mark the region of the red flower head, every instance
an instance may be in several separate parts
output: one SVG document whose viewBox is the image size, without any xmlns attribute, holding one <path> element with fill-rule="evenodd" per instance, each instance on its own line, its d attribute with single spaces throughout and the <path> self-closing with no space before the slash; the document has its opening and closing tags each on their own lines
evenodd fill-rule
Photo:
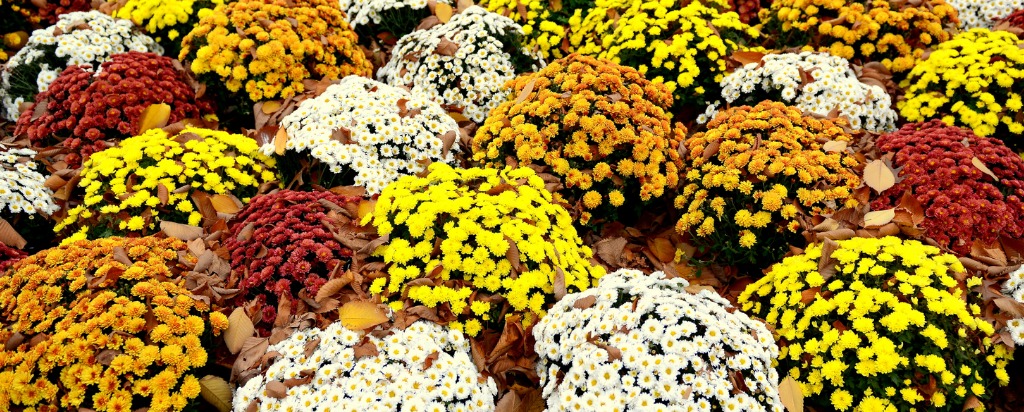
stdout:
<svg viewBox="0 0 1024 412">
<path fill-rule="evenodd" d="M 231 252 L 231 269 L 241 276 L 237 304 L 253 301 L 262 306 L 262 320 L 255 326 L 263 334 L 268 334 L 276 316 L 276 308 L 282 296 L 294 301 L 303 297 L 313 298 L 335 270 L 342 274 L 346 269 L 353 252 L 335 238 L 334 233 L 346 224 L 345 217 L 331 211 L 332 204 L 342 207 L 349 203 L 358 204 L 360 198 L 340 196 L 330 192 L 304 192 L 284 190 L 255 197 L 239 214 L 230 227 L 231 235 L 224 244 Z"/>
<path fill-rule="evenodd" d="M 3 243 L 0 243 L 0 277 L 13 264 L 27 256 L 26 253 L 18 249 L 10 247 Z"/>
<path fill-rule="evenodd" d="M 969 254 L 975 239 L 987 244 L 997 241 L 999 237 L 1020 238 L 1024 233 L 1024 161 L 998 139 L 978 137 L 971 130 L 946 125 L 937 119 L 926 123 L 907 124 L 897 131 L 880 137 L 876 143 L 881 151 L 895 153 L 895 167 L 903 167 L 900 173 L 903 180 L 877 196 L 871 204 L 873 210 L 889 209 L 898 204 L 905 191 L 909 191 L 923 206 L 926 218 L 922 224 L 928 236 L 960 255 Z"/>
<path fill-rule="evenodd" d="M 174 60 L 155 54 L 135 51 L 111 56 L 111 60 L 102 64 L 97 74 L 88 65 L 67 67 L 54 81 L 46 91 L 38 94 L 34 103 L 18 119 L 16 133 L 25 133 L 35 145 L 43 146 L 58 142 L 71 153 L 64 159 L 71 167 L 77 167 L 91 154 L 106 147 L 110 142 L 138 134 L 142 112 L 152 104 L 164 103 L 172 107 L 168 123 L 190 118 L 199 118 L 214 111 L 209 101 L 197 98 L 186 74 Z"/>
</svg>

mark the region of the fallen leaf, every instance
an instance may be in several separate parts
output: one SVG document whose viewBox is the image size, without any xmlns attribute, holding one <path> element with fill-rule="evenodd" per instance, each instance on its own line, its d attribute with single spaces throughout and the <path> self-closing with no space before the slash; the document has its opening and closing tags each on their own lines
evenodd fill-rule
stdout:
<svg viewBox="0 0 1024 412">
<path fill-rule="evenodd" d="M 526 100 L 531 92 L 533 91 L 537 78 L 533 78 L 527 82 L 523 89 L 518 94 L 514 104 L 518 104 Z"/>
<path fill-rule="evenodd" d="M 365 357 L 377 356 L 379 353 L 378 349 L 374 343 L 366 337 L 364 337 L 361 343 L 353 347 L 354 357 L 355 359 L 359 359 Z"/>
<path fill-rule="evenodd" d="M 822 149 L 826 152 L 840 152 L 844 151 L 847 147 L 847 142 L 843 141 L 837 141 L 831 140 L 822 145 Z"/>
<path fill-rule="evenodd" d="M 873 228 L 885 225 L 892 221 L 895 216 L 895 208 L 869 212 L 864 215 L 864 226 L 867 228 Z"/>
<path fill-rule="evenodd" d="M 286 149 L 286 144 L 289 137 L 284 127 L 280 127 L 277 131 L 274 138 L 275 154 L 279 155 L 283 155 Z"/>
<path fill-rule="evenodd" d="M 991 177 L 997 182 L 1000 180 L 978 157 L 972 157 L 972 164 L 978 169 L 984 173 Z"/>
<path fill-rule="evenodd" d="M 237 354 L 241 349 L 246 340 L 254 335 L 255 329 L 251 320 L 242 307 L 236 307 L 227 320 L 229 321 L 228 327 L 224 332 L 224 340 L 231 354 Z"/>
<path fill-rule="evenodd" d="M 880 193 L 894 186 L 896 182 L 896 174 L 883 160 L 874 160 L 865 167 L 863 176 L 865 184 Z"/>
<path fill-rule="evenodd" d="M 661 262 L 666 263 L 671 262 L 675 257 L 675 248 L 667 238 L 655 238 L 649 246 L 651 250 L 654 254 Z"/>
<path fill-rule="evenodd" d="M 436 47 L 434 53 L 444 56 L 454 56 L 458 49 L 460 45 L 451 41 L 446 38 L 442 38 Z"/>
<path fill-rule="evenodd" d="M 287 396 L 288 388 L 282 381 L 278 380 L 273 380 L 268 382 L 265 387 L 265 392 L 266 396 L 272 397 L 278 399 L 282 399 Z"/>
<path fill-rule="evenodd" d="M 587 309 L 593 306 L 596 302 L 596 296 L 590 295 L 578 299 L 574 302 L 573 307 L 577 309 Z"/>
<path fill-rule="evenodd" d="M 171 114 L 171 106 L 165 103 L 157 103 L 150 105 L 144 109 L 139 118 L 139 130 L 136 132 L 140 134 L 148 130 L 156 128 L 161 128 L 167 125 Z"/>
<path fill-rule="evenodd" d="M 160 228 L 167 236 L 179 239 L 188 242 L 200 238 L 203 234 L 203 229 L 200 227 L 173 222 L 167 221 L 160 221 Z"/>
<path fill-rule="evenodd" d="M 323 284 L 318 291 L 314 299 L 318 303 L 319 303 L 338 292 L 344 287 L 350 284 L 354 280 L 354 275 L 350 272 L 346 272 L 339 277 L 332 279 Z"/>
<path fill-rule="evenodd" d="M 1001 297 L 993 300 L 996 306 L 1004 312 L 1013 315 L 1014 318 L 1024 318 L 1024 305 L 1010 297 Z"/>
<path fill-rule="evenodd" d="M 199 380 L 201 396 L 209 403 L 215 407 L 220 412 L 227 412 L 231 410 L 232 398 L 233 396 L 231 388 L 227 381 L 220 377 L 211 375 L 207 375 Z"/>
<path fill-rule="evenodd" d="M 350 301 L 342 306 L 339 310 L 339 319 L 346 328 L 353 330 L 365 330 L 373 327 L 388 321 L 388 317 L 384 311 L 377 303 L 365 301 Z"/>
<path fill-rule="evenodd" d="M 453 15 L 454 11 L 451 5 L 443 3 L 438 3 L 435 8 L 434 15 L 437 16 L 441 23 L 446 23 L 450 20 Z"/>
<path fill-rule="evenodd" d="M 779 385 L 779 394 L 782 402 L 787 411 L 792 412 L 804 412 L 804 396 L 801 388 L 798 382 L 791 376 L 787 376 Z"/>
<path fill-rule="evenodd" d="M 731 55 L 732 59 L 744 65 L 752 63 L 759 63 L 762 59 L 766 53 L 747 51 L 738 51 Z"/>
<path fill-rule="evenodd" d="M 216 194 L 210 197 L 211 202 L 215 210 L 220 213 L 235 214 L 241 210 L 240 202 L 238 202 L 230 196 L 225 194 Z"/>
<path fill-rule="evenodd" d="M 518 412 L 522 406 L 522 401 L 516 392 L 510 390 L 499 400 L 495 407 L 494 412 Z"/>
<path fill-rule="evenodd" d="M 274 113 L 281 108 L 282 104 L 281 100 L 272 100 L 268 101 L 262 102 L 260 109 L 261 109 L 262 113 L 269 115 Z"/>
<path fill-rule="evenodd" d="M 625 238 L 621 237 L 603 239 L 595 244 L 594 247 L 596 253 L 603 261 L 616 266 L 621 266 L 622 264 L 621 257 L 624 249 L 628 242 Z"/>
<path fill-rule="evenodd" d="M 12 225 L 3 218 L 0 218 L 0 242 L 8 246 L 19 249 L 23 249 L 27 245 L 27 241 L 14 229 Z"/>
</svg>

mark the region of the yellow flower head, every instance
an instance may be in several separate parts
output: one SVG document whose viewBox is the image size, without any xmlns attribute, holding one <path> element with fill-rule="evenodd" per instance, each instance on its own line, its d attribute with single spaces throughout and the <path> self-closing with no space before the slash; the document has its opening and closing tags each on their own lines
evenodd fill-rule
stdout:
<svg viewBox="0 0 1024 412">
<path fill-rule="evenodd" d="M 915 240 L 903 240 L 891 236 L 882 238 L 856 238 L 840 241 L 827 250 L 816 244 L 772 267 L 765 277 L 749 285 L 739 296 L 738 303 L 745 312 L 762 318 L 775 329 L 780 339 L 779 372 L 797 378 L 810 405 L 835 408 L 842 411 L 941 409 L 946 404 L 963 405 L 967 393 L 957 388 L 979 388 L 974 394 L 983 401 L 992 395 L 982 385 L 1006 375 L 1005 368 L 1012 356 L 1001 346 L 992 344 L 993 329 L 985 320 L 972 313 L 961 295 L 970 293 L 955 278 L 966 270 L 957 257 Z M 873 393 L 871 388 L 883 388 L 896 382 L 902 385 Z"/>
<path fill-rule="evenodd" d="M 586 290 L 604 273 L 604 268 L 590 264 L 592 252 L 577 235 L 568 212 L 552 201 L 552 195 L 544 189 L 544 181 L 530 168 L 480 169 L 456 169 L 442 163 L 432 163 L 425 177 L 405 176 L 387 187 L 380 196 L 372 213 L 364 217 L 364 224 L 372 222 L 381 235 L 390 235 L 390 242 L 376 251 L 389 265 L 387 278 L 380 278 L 371 285 L 371 291 L 382 296 L 384 302 L 399 300 L 406 296 L 413 302 L 431 307 L 446 306 L 456 315 L 468 334 L 473 335 L 483 327 L 500 328 L 505 319 L 498 316 L 502 313 L 522 319 L 526 325 L 540 317 L 555 300 L 555 285 L 561 282 L 569 292 Z M 502 295 L 510 307 L 506 309 L 482 301 L 487 295 Z"/>
<path fill-rule="evenodd" d="M 855 63 L 880 62 L 894 74 L 906 73 L 914 66 L 914 60 L 928 48 L 946 41 L 958 23 L 956 10 L 943 0 L 927 0 L 919 2 L 910 2 L 883 0 L 776 0 L 767 8 L 762 9 L 759 15 L 761 23 L 758 27 L 765 36 L 765 46 L 780 49 L 795 47 L 826 52 L 850 60 Z"/>
<path fill-rule="evenodd" d="M 1024 43 L 1014 34 L 1002 30 L 973 29 L 938 45 L 927 58 L 919 60 L 903 84 L 906 90 L 906 99 L 898 103 L 901 113 L 908 121 L 919 122 L 938 117 L 949 125 L 972 129 L 978 136 L 997 136 L 1015 137 L 1024 132 L 1024 124 L 1021 120 L 1024 89 Z M 1008 145 L 1019 146 L 1017 139 L 1005 139 Z"/>
<path fill-rule="evenodd" d="M 580 55 L 573 55 L 552 63 L 537 73 L 521 76 L 510 83 L 509 99 L 493 111 L 472 141 L 473 159 L 489 167 L 502 167 L 507 156 L 515 157 L 521 165 L 538 164 L 548 166 L 551 173 L 561 178 L 565 188 L 559 193 L 571 203 L 581 203 L 586 210 L 600 209 L 607 213 L 626 202 L 638 206 L 675 189 L 682 163 L 677 150 L 686 132 L 682 125 L 672 127 L 670 115 L 666 111 L 673 100 L 665 86 L 647 81 L 634 69 Z M 526 91 L 525 99 L 518 97 Z"/>
<path fill-rule="evenodd" d="M 244 91 L 251 101 L 256 102 L 278 98 L 288 98 L 304 90 L 303 81 L 309 79 L 336 79 L 351 75 L 370 76 L 372 67 L 358 46 L 355 32 L 348 25 L 337 1 L 323 0 L 243 0 L 219 5 L 201 20 L 183 39 L 179 60 L 190 61 L 192 71 L 212 87 L 224 87 L 231 93 Z"/>
<path fill-rule="evenodd" d="M 144 408 L 179 411 L 197 396 L 195 371 L 206 365 L 208 354 L 199 342 L 205 332 L 220 333 L 228 324 L 221 314 L 210 315 L 210 304 L 195 299 L 181 277 L 188 269 L 178 262 L 178 251 L 186 250 L 186 244 L 178 239 L 138 238 L 110 238 L 92 241 L 77 241 L 70 245 L 49 249 L 20 261 L 7 275 L 0 278 L 0 322 L 5 326 L 0 332 L 0 340 L 11 343 L 14 336 L 32 337 L 0 351 L 0 405 L 2 411 L 62 404 L 67 409 L 89 408 L 99 411 L 130 410 Z M 179 405 L 162 405 L 162 400 L 172 396 L 183 397 Z M 116 257 L 118 248 L 133 262 L 127 265 Z"/>
<path fill-rule="evenodd" d="M 851 196 L 853 189 L 861 184 L 854 167 L 860 162 L 851 154 L 843 151 L 826 151 L 822 149 L 823 142 L 834 141 L 850 142 L 851 138 L 839 124 L 806 116 L 797 109 L 781 103 L 766 101 L 754 107 L 744 106 L 720 112 L 707 126 L 707 132 L 697 133 L 685 141 L 687 171 L 683 175 L 682 188 L 674 204 L 684 213 L 675 226 L 680 233 L 690 232 L 714 250 L 723 251 L 719 258 L 729 262 L 744 260 L 755 263 L 778 260 L 788 249 L 789 241 L 795 234 L 798 210 L 813 213 L 825 213 L 853 202 Z"/>
<path fill-rule="evenodd" d="M 89 237 L 103 237 L 115 234 L 149 234 L 158 231 L 158 221 L 168 220 L 180 223 L 197 224 L 203 215 L 193 210 L 211 210 L 212 202 L 205 199 L 211 196 L 224 196 L 217 203 L 234 203 L 230 196 L 244 202 L 257 193 L 259 187 L 277 180 L 274 160 L 260 153 L 256 140 L 240 135 L 200 128 L 188 127 L 173 136 L 161 129 L 151 129 L 138 136 L 123 140 L 116 146 L 93 154 L 83 165 L 78 186 L 85 189 L 85 202 L 69 210 L 67 216 L 54 229 L 59 232 L 67 228 L 83 229 Z M 208 196 L 191 196 L 199 191 Z M 204 204 L 193 205 L 197 201 Z"/>
</svg>

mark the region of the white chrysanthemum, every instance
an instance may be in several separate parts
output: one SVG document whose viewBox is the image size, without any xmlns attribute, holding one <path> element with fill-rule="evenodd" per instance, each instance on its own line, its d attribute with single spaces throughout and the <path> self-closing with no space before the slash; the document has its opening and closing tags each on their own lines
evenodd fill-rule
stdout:
<svg viewBox="0 0 1024 412">
<path fill-rule="evenodd" d="M 947 0 L 947 3 L 957 10 L 961 29 L 966 31 L 975 28 L 986 28 L 991 29 L 1001 20 L 1007 17 L 1015 11 L 1020 9 L 1024 9 L 1024 0 Z"/>
<path fill-rule="evenodd" d="M 268 348 L 267 353 L 276 352 L 281 354 L 263 375 L 252 378 L 234 393 L 233 411 L 244 412 L 252 402 L 258 402 L 260 410 L 291 410 L 286 407 L 292 404 L 298 410 L 345 410 L 422 411 L 437 407 L 441 410 L 494 411 L 497 386 L 491 378 L 484 379 L 473 363 L 468 339 L 461 333 L 430 322 L 420 321 L 403 330 L 394 330 L 391 335 L 381 338 L 346 329 L 337 322 L 322 330 L 314 328 L 296 332 L 286 339 Z M 266 395 L 267 382 L 306 378 L 310 379 L 309 383 L 291 386 L 282 399 Z M 356 357 L 354 347 L 365 338 L 377 348 L 377 355 Z M 307 354 L 307 345 L 319 341 Z"/>
<path fill-rule="evenodd" d="M 498 106 L 505 96 L 504 83 L 519 74 L 513 62 L 516 58 L 509 53 L 500 39 L 508 40 L 522 35 L 522 28 L 509 18 L 486 10 L 478 6 L 472 6 L 454 16 L 446 23 L 411 33 L 401 38 L 395 46 L 391 60 L 378 71 L 377 78 L 391 85 L 409 87 L 414 95 L 423 95 L 446 106 L 463 109 L 463 115 L 480 124 L 492 109 Z M 518 57 L 540 62 L 540 57 L 523 55 Z M 537 70 L 539 66 L 535 65 L 526 70 Z M 518 49 L 513 53 L 525 53 Z"/>
<path fill-rule="evenodd" d="M 371 23 L 376 24 L 381 24 L 383 19 L 382 13 L 407 7 L 412 10 L 419 10 L 427 8 L 428 4 L 428 0 L 340 0 L 340 7 L 346 14 L 348 22 L 353 29 L 360 25 Z M 436 3 L 452 4 L 450 0 L 440 0 Z"/>
<path fill-rule="evenodd" d="M 420 173 L 431 162 L 441 162 L 454 165 L 456 161 L 452 152 L 458 152 L 459 126 L 440 105 L 419 95 L 369 79 L 357 76 L 347 76 L 337 84 L 329 86 L 321 95 L 301 102 L 295 111 L 282 119 L 281 125 L 289 135 L 285 150 L 308 154 L 329 167 L 332 173 L 338 174 L 350 171 L 355 174 L 355 185 L 364 186 L 370 195 L 379 193 L 390 183 L 402 176 Z M 260 149 L 268 156 L 275 148 L 271 142 Z M 453 141 L 451 149 L 444 152 L 444 135 Z M 348 130 L 347 136 L 339 131 Z"/>
<path fill-rule="evenodd" d="M 35 93 L 45 91 L 59 73 L 68 66 L 87 64 L 95 66 L 109 60 L 111 55 L 133 51 L 163 53 L 163 49 L 153 39 L 137 30 L 130 20 L 116 19 L 94 9 L 87 12 L 74 12 L 61 15 L 56 23 L 49 27 L 33 31 L 25 46 L 11 57 L 1 75 L 0 94 L 4 107 L 3 118 L 14 121 L 20 114 L 18 108 L 21 103 L 33 100 Z M 27 85 L 35 85 L 35 91 L 12 90 L 12 85 L 24 90 Z"/>
<path fill-rule="evenodd" d="M 53 201 L 53 193 L 45 184 L 45 177 L 35 170 L 37 164 L 32 160 L 37 153 L 29 149 L 9 149 L 0 143 L 0 212 L 5 210 L 11 213 L 24 213 L 28 215 L 40 214 L 49 215 L 60 209 Z"/>
<path fill-rule="evenodd" d="M 669 410 L 710 410 L 714 409 L 752 411 L 783 411 L 778 390 L 778 375 L 771 365 L 779 351 L 770 333 L 763 324 L 730 307 L 729 302 L 707 289 L 695 294 L 686 291 L 687 283 L 684 279 L 665 279 L 662 272 L 646 275 L 636 270 L 622 269 L 601 279 L 599 286 L 581 293 L 567 295 L 555 305 L 533 330 L 539 356 L 538 371 L 549 411 L 601 410 L 646 411 L 658 407 Z M 733 383 L 742 378 L 745 389 Z"/>
<path fill-rule="evenodd" d="M 803 52 L 764 55 L 760 63 L 750 63 L 728 75 L 721 82 L 723 89 L 721 95 L 725 102 L 734 106 L 742 104 L 754 105 L 765 99 L 777 100 L 796 107 L 804 111 L 824 116 L 837 108 L 839 114 L 848 117 L 851 128 L 879 132 L 894 132 L 897 113 L 892 109 L 891 98 L 881 86 L 860 83 L 848 60 L 823 53 Z M 722 103 L 718 101 L 709 106 L 704 114 L 698 117 L 698 122 L 705 123 L 713 119 Z M 806 84 L 802 72 L 814 79 Z"/>
<path fill-rule="evenodd" d="M 1024 265 L 1010 273 L 1008 278 L 1003 285 L 1003 293 L 1020 303 L 1024 303 Z M 1024 346 L 1024 318 L 1017 318 L 1007 322 L 1006 329 L 1010 334 L 1014 342 L 1017 346 Z"/>
</svg>

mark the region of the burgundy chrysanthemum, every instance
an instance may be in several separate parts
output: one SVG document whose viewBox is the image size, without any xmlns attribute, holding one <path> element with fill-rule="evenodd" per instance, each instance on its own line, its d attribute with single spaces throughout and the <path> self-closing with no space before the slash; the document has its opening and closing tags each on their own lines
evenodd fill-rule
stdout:
<svg viewBox="0 0 1024 412">
<path fill-rule="evenodd" d="M 1024 29 L 1024 9 L 1021 9 L 1014 12 L 1008 16 L 1002 19 L 1000 22 L 1004 22 L 1014 27 Z"/>
<path fill-rule="evenodd" d="M 871 204 L 873 210 L 889 209 L 897 205 L 904 192 L 909 190 L 923 206 L 926 218 L 922 224 L 928 236 L 962 256 L 970 253 L 973 242 L 979 240 L 987 244 L 997 241 L 999 237 L 1020 238 L 1024 233 L 1024 161 L 998 139 L 978 137 L 970 130 L 946 125 L 937 119 L 929 122 L 908 124 L 896 132 L 881 136 L 876 143 L 881 151 L 895 153 L 894 166 L 903 168 L 900 173 L 903 180 L 879 195 Z M 992 177 L 976 165 L 975 158 L 998 179 Z"/>
<path fill-rule="evenodd" d="M 334 238 L 331 225 L 341 226 L 337 215 L 331 215 L 329 203 L 341 206 L 350 203 L 359 203 L 360 198 L 340 196 L 330 192 L 304 192 L 284 190 L 254 198 L 239 214 L 231 227 L 231 235 L 224 244 L 231 252 L 231 265 L 233 270 L 240 275 L 238 304 L 255 300 L 263 307 L 263 316 L 257 327 L 262 332 L 269 333 L 269 327 L 277 317 L 276 308 L 282 295 L 293 301 L 303 296 L 314 297 L 336 267 L 343 273 L 354 252 Z"/>
<path fill-rule="evenodd" d="M 18 249 L 10 247 L 3 243 L 0 243 L 0 277 L 12 265 L 18 261 L 28 256 L 26 253 Z"/>
<path fill-rule="evenodd" d="M 16 133 L 25 133 L 34 144 L 42 146 L 58 142 L 70 152 L 64 160 L 72 167 L 77 167 L 90 155 L 109 146 L 111 142 L 136 135 L 139 131 L 141 113 L 152 104 L 165 103 L 171 107 L 169 123 L 189 118 L 198 118 L 214 111 L 207 100 L 198 99 L 186 75 L 172 59 L 151 53 L 130 52 L 112 56 L 112 60 L 102 64 L 98 74 L 89 66 L 71 66 L 64 70 L 50 86 L 48 90 L 37 95 L 34 103 L 18 119 Z"/>
</svg>

